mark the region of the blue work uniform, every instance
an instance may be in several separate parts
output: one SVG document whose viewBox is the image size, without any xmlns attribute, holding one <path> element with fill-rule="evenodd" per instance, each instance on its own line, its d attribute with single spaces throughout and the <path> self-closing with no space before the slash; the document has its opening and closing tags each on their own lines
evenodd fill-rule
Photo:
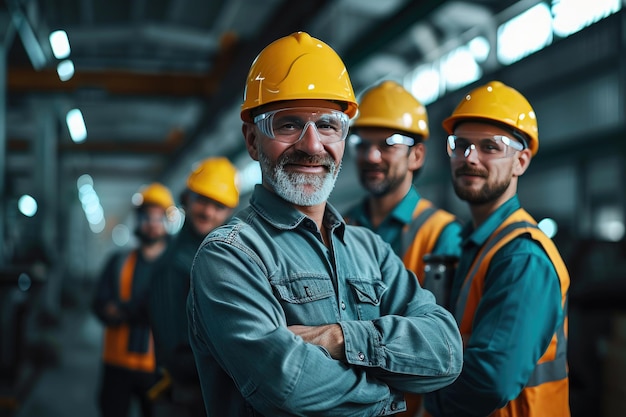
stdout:
<svg viewBox="0 0 626 417">
<path fill-rule="evenodd" d="M 257 185 L 248 206 L 228 223 L 209 234 L 198 251 L 192 268 L 188 310 L 191 345 L 195 355 L 208 416 L 371 416 L 390 415 L 405 409 L 404 392 L 428 392 L 450 384 L 461 370 L 462 344 L 456 323 L 448 311 L 437 305 L 431 293 L 422 289 L 413 273 L 407 270 L 388 244 L 366 228 L 347 226 L 338 212 L 330 205 L 326 206 L 322 225 L 328 230 L 329 246 L 325 245 L 315 222 L 263 186 Z M 338 323 L 343 330 L 346 361 L 336 360 L 322 347 L 304 341 L 286 327 L 297 324 L 313 326 Z"/>
</svg>

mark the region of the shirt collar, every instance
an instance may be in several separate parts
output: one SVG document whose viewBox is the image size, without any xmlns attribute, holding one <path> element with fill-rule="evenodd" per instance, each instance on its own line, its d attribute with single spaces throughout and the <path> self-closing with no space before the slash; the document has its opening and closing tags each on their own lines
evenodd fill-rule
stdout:
<svg viewBox="0 0 626 417">
<path fill-rule="evenodd" d="M 283 199 L 260 184 L 256 184 L 250 200 L 250 206 L 264 219 L 278 229 L 289 230 L 297 228 L 308 217 L 301 212 L 294 208 L 292 204 Z M 339 237 L 343 240 L 343 235 L 345 231 L 345 223 L 342 216 L 328 201 L 326 204 L 323 221 L 324 226 L 330 230 L 337 232 Z"/>
<path fill-rule="evenodd" d="M 412 221 L 415 208 L 420 200 L 420 196 L 416 188 L 412 185 L 409 190 L 405 196 L 393 210 L 390 214 L 390 216 L 404 224 L 408 224 Z"/>
<path fill-rule="evenodd" d="M 404 225 L 411 223 L 414 210 L 420 200 L 420 196 L 417 190 L 414 186 L 412 186 L 403 198 L 389 214 L 385 220 L 392 219 Z M 354 220 L 358 224 L 369 228 L 374 229 L 368 214 L 370 197 L 366 196 L 353 212 Z"/>
<path fill-rule="evenodd" d="M 462 245 L 464 246 L 470 242 L 471 242 L 478 246 L 482 246 L 501 224 L 504 220 L 521 207 L 517 195 L 515 195 L 508 200 L 494 211 L 478 228 L 474 229 L 472 222 L 468 222 L 463 229 L 461 235 L 463 241 Z"/>
</svg>

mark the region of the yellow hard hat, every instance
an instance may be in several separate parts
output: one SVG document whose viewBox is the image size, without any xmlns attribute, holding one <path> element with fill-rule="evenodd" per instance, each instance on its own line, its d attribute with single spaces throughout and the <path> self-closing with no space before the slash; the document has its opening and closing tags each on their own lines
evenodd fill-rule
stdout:
<svg viewBox="0 0 626 417">
<path fill-rule="evenodd" d="M 233 208 L 237 206 L 239 201 L 239 192 L 237 186 L 237 172 L 235 167 L 226 157 L 212 157 L 204 160 L 192 171 L 187 180 L 187 188 L 193 192 L 216 201 L 228 207 Z"/>
<path fill-rule="evenodd" d="M 159 206 L 166 210 L 171 207 L 175 205 L 174 200 L 170 191 L 167 187 L 162 184 L 156 182 L 144 187 L 140 190 L 141 200 L 138 205 L 140 207 L 144 205 L 151 204 Z"/>
<path fill-rule="evenodd" d="M 455 109 L 451 116 L 444 120 L 442 124 L 448 134 L 452 134 L 455 127 L 461 121 L 480 120 L 493 121 L 512 128 L 516 131 L 524 134 L 529 148 L 534 156 L 537 152 L 539 144 L 537 122 L 535 112 L 525 97 L 516 90 L 498 81 L 493 81 L 485 85 L 477 88 L 468 93 Z"/>
<path fill-rule="evenodd" d="M 349 117 L 353 117 L 357 110 L 357 103 L 348 73 L 342 60 L 330 46 L 304 32 L 297 32 L 273 42 L 264 48 L 254 60 L 248 74 L 244 94 L 244 100 L 241 107 L 241 120 L 248 122 L 253 122 L 251 110 L 269 103 L 286 100 L 309 99 L 319 99 L 339 102 L 342 106 L 343 110 Z"/>
<path fill-rule="evenodd" d="M 387 80 L 366 91 L 361 98 L 359 106 L 359 114 L 354 123 L 353 127 L 384 127 L 419 136 L 426 140 L 429 136 L 428 119 L 426 107 L 397 82 Z"/>
</svg>

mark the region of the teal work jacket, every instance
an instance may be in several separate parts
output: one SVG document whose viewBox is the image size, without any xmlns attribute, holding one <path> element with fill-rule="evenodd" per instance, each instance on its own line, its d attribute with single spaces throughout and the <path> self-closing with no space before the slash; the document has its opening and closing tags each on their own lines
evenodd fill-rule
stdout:
<svg viewBox="0 0 626 417">
<path fill-rule="evenodd" d="M 520 236 L 507 243 L 493 256 L 485 277 L 483 293 L 473 321 L 472 333 L 465 350 L 463 371 L 454 383 L 432 394 L 426 395 L 425 406 L 433 417 L 462 417 L 487 416 L 517 397 L 528 382 L 539 359 L 545 351 L 558 328 L 562 326 L 565 315 L 562 304 L 560 281 L 554 266 L 543 248 L 530 237 Z M 457 269 L 451 294 L 452 312 L 460 323 L 463 315 L 462 306 L 457 305 L 463 283 L 478 252 L 506 218 L 520 208 L 518 197 L 514 196 L 497 209 L 482 225 L 475 229 L 470 222 L 463 230 L 462 254 Z"/>
<path fill-rule="evenodd" d="M 415 277 L 382 239 L 366 228 L 347 226 L 333 206 L 327 205 L 323 221 L 331 244 L 326 246 L 315 223 L 278 196 L 258 184 L 247 208 L 236 215 L 233 220 L 209 234 L 198 251 L 191 272 L 191 286 L 187 305 L 191 345 L 195 355 L 208 416 L 375 416 L 390 415 L 405 409 L 404 392 L 426 393 L 450 384 L 460 374 L 462 363 L 462 343 L 454 317 L 436 303 L 432 294 L 422 289 Z M 346 361 L 334 360 L 323 347 L 305 342 L 288 329 L 288 325 L 323 325 L 337 322 L 343 330 Z"/>
</svg>

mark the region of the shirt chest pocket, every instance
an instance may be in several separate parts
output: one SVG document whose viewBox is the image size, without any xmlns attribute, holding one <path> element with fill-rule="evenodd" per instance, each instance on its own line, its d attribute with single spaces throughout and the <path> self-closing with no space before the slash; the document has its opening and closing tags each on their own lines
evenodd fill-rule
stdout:
<svg viewBox="0 0 626 417">
<path fill-rule="evenodd" d="M 275 293 L 284 310 L 288 324 L 296 324 L 313 325 L 327 323 L 331 323 L 336 321 L 336 305 L 334 289 L 330 280 L 327 276 L 323 276 L 315 277 L 307 276 L 305 277 L 294 277 L 285 280 L 275 281 L 271 283 Z"/>
<path fill-rule="evenodd" d="M 366 281 L 354 279 L 347 281 L 354 297 L 359 320 L 372 320 L 380 317 L 381 313 L 380 308 L 381 298 L 388 288 L 385 283 L 379 280 L 371 281 Z"/>
</svg>

